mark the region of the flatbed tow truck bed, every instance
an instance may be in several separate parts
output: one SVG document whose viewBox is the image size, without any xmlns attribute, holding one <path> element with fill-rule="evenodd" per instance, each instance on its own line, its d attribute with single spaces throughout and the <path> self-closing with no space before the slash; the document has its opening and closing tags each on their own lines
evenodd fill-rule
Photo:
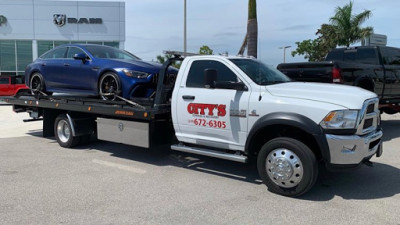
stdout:
<svg viewBox="0 0 400 225">
<path fill-rule="evenodd" d="M 150 106 L 137 107 L 122 101 L 109 101 L 98 99 L 85 97 L 65 96 L 42 96 L 36 97 L 32 95 L 25 95 L 27 96 L 5 97 L 0 97 L 1 100 L 13 105 L 15 112 L 24 112 L 30 109 L 37 108 L 43 108 L 86 113 L 104 116 L 119 118 L 131 119 L 145 121 L 150 121 L 171 116 L 170 115 L 170 109 L 167 107 L 163 109 L 156 109 Z"/>
<path fill-rule="evenodd" d="M 29 93 L 24 92 L 12 97 L 0 97 L 0 101 L 13 105 L 13 110 L 17 113 L 28 112 L 33 119 L 24 122 L 39 120 L 43 120 L 43 137 L 53 137 L 58 130 L 55 123 L 59 115 L 65 115 L 72 126 L 72 134 L 80 139 L 88 139 L 95 132 L 100 140 L 110 141 L 147 148 L 156 148 L 169 144 L 173 142 L 174 136 L 169 105 L 163 105 L 163 107 L 155 107 L 148 101 L 142 101 L 146 104 L 136 105 L 130 101 L 108 101 L 96 98 L 73 96 L 34 96 Z M 76 143 L 68 147 L 73 147 Z"/>
</svg>

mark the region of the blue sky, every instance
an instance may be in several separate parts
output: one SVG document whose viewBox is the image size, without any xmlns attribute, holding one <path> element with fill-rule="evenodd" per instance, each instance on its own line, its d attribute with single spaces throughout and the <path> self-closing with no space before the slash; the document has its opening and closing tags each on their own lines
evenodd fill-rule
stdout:
<svg viewBox="0 0 400 225">
<path fill-rule="evenodd" d="M 281 46 L 292 46 L 287 52 L 286 62 L 305 61 L 302 57 L 291 57 L 289 52 L 295 49 L 295 42 L 316 37 L 315 33 L 322 23 L 328 23 L 330 17 L 334 15 L 335 7 L 347 4 L 349 0 L 309 0 L 305 1 L 293 0 L 280 0 L 276 1 L 260 0 L 257 3 L 259 38 L 259 59 L 268 64 L 275 66 L 283 61 L 283 49 L 277 49 Z M 145 60 L 152 60 L 164 50 L 183 50 L 183 0 L 126 0 L 126 40 L 125 49 L 137 55 Z M 198 52 L 201 45 L 209 45 L 216 53 L 229 52 L 229 54 L 236 55 L 246 33 L 247 19 L 247 8 L 248 0 L 187 0 L 188 52 Z M 354 0 L 354 13 L 359 13 L 366 9 L 372 10 L 373 16 L 362 25 L 365 26 L 374 26 L 375 33 L 388 35 L 388 45 L 400 47 L 400 29 L 398 29 L 400 0 Z"/>
</svg>

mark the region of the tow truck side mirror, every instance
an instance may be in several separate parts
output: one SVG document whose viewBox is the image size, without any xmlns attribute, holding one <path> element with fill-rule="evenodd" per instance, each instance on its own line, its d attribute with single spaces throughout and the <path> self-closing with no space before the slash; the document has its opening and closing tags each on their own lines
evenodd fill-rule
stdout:
<svg viewBox="0 0 400 225">
<path fill-rule="evenodd" d="M 215 86 L 217 79 L 218 73 L 216 69 L 205 69 L 204 71 L 205 87 L 206 88 L 215 88 Z"/>
</svg>

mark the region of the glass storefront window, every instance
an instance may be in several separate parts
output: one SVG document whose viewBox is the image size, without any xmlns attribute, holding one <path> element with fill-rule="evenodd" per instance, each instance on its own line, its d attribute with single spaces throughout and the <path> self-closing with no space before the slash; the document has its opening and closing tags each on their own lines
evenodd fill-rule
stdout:
<svg viewBox="0 0 400 225">
<path fill-rule="evenodd" d="M 118 48 L 119 48 L 119 42 L 104 42 L 104 45 L 113 47 Z"/>
<path fill-rule="evenodd" d="M 89 41 L 88 40 L 87 44 L 92 44 L 103 45 L 103 42 Z"/>
<path fill-rule="evenodd" d="M 14 71 L 14 73 L 16 69 L 15 50 L 15 41 L 13 40 L 0 40 L 0 71 Z"/>
<path fill-rule="evenodd" d="M 38 51 L 38 57 L 39 57 L 43 54 L 49 50 L 53 48 L 53 41 L 37 41 Z"/>
<path fill-rule="evenodd" d="M 60 46 L 61 45 L 68 44 L 71 42 L 69 41 L 54 41 L 54 47 Z"/>
<path fill-rule="evenodd" d="M 0 40 L 0 75 L 9 75 L 7 76 L 23 75 L 26 66 L 32 62 L 33 55 L 32 44 L 32 40 Z M 119 42 L 112 42 L 90 41 L 37 41 L 38 58 L 46 52 L 60 45 L 69 43 L 76 44 L 94 44 L 105 45 L 114 47 L 119 48 Z"/>
<path fill-rule="evenodd" d="M 32 62 L 32 41 L 16 41 L 17 51 L 17 71 L 25 71 L 25 67 Z"/>
</svg>

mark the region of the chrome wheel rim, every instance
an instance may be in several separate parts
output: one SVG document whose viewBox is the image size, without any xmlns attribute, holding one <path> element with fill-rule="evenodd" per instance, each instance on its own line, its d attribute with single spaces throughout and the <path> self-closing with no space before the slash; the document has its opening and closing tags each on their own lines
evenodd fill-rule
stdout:
<svg viewBox="0 0 400 225">
<path fill-rule="evenodd" d="M 269 177 L 275 184 L 281 187 L 288 188 L 294 187 L 298 185 L 301 181 L 303 177 L 304 172 L 302 163 L 299 157 L 293 152 L 287 149 L 283 148 L 279 148 L 272 151 L 268 154 L 266 162 L 266 170 Z"/>
<path fill-rule="evenodd" d="M 69 140 L 71 135 L 71 131 L 66 121 L 64 120 L 60 120 L 57 125 L 57 133 L 59 138 L 61 142 L 65 143 Z"/>
</svg>

